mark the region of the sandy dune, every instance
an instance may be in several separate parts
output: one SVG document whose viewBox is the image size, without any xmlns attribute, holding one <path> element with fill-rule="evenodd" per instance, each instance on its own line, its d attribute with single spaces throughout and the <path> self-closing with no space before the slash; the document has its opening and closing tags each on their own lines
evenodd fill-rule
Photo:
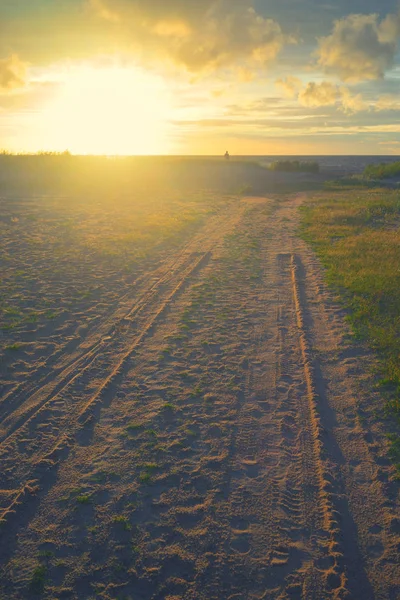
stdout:
<svg viewBox="0 0 400 600">
<path fill-rule="evenodd" d="M 380 401 L 371 390 L 368 369 L 374 358 L 350 339 L 343 312 L 325 288 L 320 265 L 297 231 L 302 196 L 239 199 L 209 218 L 191 239 L 151 267 L 107 307 L 83 333 L 27 366 L 25 376 L 8 380 L 0 405 L 1 594 L 3 598 L 58 598 L 238 600 L 245 599 L 395 599 L 400 597 L 400 528 L 398 486 L 386 457 L 386 441 L 374 418 L 374 408 Z"/>
</svg>

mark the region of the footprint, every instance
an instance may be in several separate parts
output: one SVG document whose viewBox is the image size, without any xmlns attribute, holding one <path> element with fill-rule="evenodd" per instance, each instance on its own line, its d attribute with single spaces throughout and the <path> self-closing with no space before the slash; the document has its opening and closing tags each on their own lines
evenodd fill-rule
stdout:
<svg viewBox="0 0 400 600">
<path fill-rule="evenodd" d="M 368 557 L 379 558 L 384 554 L 384 548 L 382 544 L 381 543 L 377 543 L 367 548 L 367 555 Z"/>
<path fill-rule="evenodd" d="M 281 394 L 287 394 L 289 391 L 289 386 L 285 385 L 278 385 L 277 388 L 277 392 Z"/>
<path fill-rule="evenodd" d="M 320 557 L 316 562 L 316 567 L 320 570 L 324 571 L 328 571 L 334 568 L 335 564 L 335 557 L 332 555 L 328 555 L 326 556 Z"/>
<path fill-rule="evenodd" d="M 296 437 L 296 433 L 293 428 L 293 425 L 288 418 L 285 417 L 284 421 L 281 424 L 281 433 L 283 438 L 287 440 L 292 440 Z"/>
<path fill-rule="evenodd" d="M 261 410 L 255 409 L 251 411 L 251 416 L 256 419 L 257 419 L 263 416 L 263 412 Z"/>
<path fill-rule="evenodd" d="M 269 412 L 271 408 L 271 404 L 267 401 L 259 401 L 258 403 L 261 411 L 265 412 Z"/>
<path fill-rule="evenodd" d="M 247 477 L 252 478 L 257 478 L 259 475 L 259 467 L 257 461 L 246 461 L 244 462 L 243 462 L 246 472 Z"/>
<path fill-rule="evenodd" d="M 249 538 L 247 534 L 242 534 L 232 539 L 231 544 L 231 549 L 240 554 L 246 554 L 248 553 L 250 549 L 250 545 Z"/>
<path fill-rule="evenodd" d="M 331 590 L 335 590 L 342 587 L 342 579 L 340 575 L 334 571 L 332 570 L 331 572 L 327 573 L 326 577 L 326 581 L 327 585 Z"/>
<path fill-rule="evenodd" d="M 395 534 L 399 534 L 400 532 L 400 519 L 396 518 L 393 518 L 390 523 L 389 529 L 391 533 Z"/>
<path fill-rule="evenodd" d="M 266 466 L 274 467 L 278 465 L 281 459 L 280 454 L 276 453 L 271 453 L 265 457 L 264 461 L 263 461 Z"/>
<path fill-rule="evenodd" d="M 201 512 L 193 513 L 177 513 L 176 518 L 180 526 L 185 529 L 190 529 L 194 528 L 201 522 L 203 518 L 203 514 Z"/>
<path fill-rule="evenodd" d="M 245 519 L 241 517 L 233 517 L 231 521 L 231 526 L 233 530 L 238 533 L 240 532 L 245 533 L 243 532 L 248 532 L 249 528 L 249 522 Z"/>
<path fill-rule="evenodd" d="M 372 526 L 371 526 L 368 533 L 375 534 L 373 535 L 381 533 L 383 529 L 380 525 L 376 524 Z"/>
</svg>

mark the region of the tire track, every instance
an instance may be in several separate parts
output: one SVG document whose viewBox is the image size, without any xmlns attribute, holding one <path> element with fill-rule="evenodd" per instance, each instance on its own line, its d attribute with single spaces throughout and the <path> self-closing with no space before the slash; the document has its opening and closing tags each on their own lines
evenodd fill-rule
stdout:
<svg viewBox="0 0 400 600">
<path fill-rule="evenodd" d="M 166 260 L 154 271 L 141 276 L 135 281 L 136 294 L 140 295 L 139 300 L 134 299 L 131 290 L 121 296 L 113 304 L 117 304 L 117 308 L 113 307 L 102 320 L 91 327 L 96 329 L 95 333 L 91 335 L 92 341 L 86 337 L 84 341 L 74 350 L 74 355 L 82 349 L 84 354 L 69 362 L 66 367 L 59 367 L 60 372 L 64 372 L 64 368 L 78 368 L 80 361 L 84 361 L 86 356 L 97 349 L 102 343 L 102 338 L 107 337 L 113 333 L 115 328 L 134 313 L 139 305 L 148 300 L 147 295 L 167 281 L 170 273 L 177 268 L 181 260 L 185 259 L 198 245 L 205 242 L 208 235 L 213 235 L 220 226 L 220 221 L 230 217 L 230 211 L 221 211 L 209 220 L 216 223 L 208 222 L 205 228 L 208 232 L 199 231 L 193 239 L 186 243 L 180 251 L 170 260 Z M 18 407 L 13 406 L 18 398 L 25 400 L 27 393 L 31 396 L 33 387 L 38 390 L 54 379 L 54 371 L 58 370 L 57 366 L 51 365 L 55 358 L 61 363 L 68 360 L 67 345 L 59 351 L 46 358 L 45 362 L 22 382 L 17 384 L 3 396 L 0 405 L 0 412 L 6 416 Z M 50 367 L 51 372 L 41 377 L 41 373 Z M 126 311 L 125 305 L 129 302 L 133 302 L 132 306 Z M 103 331 L 100 338 L 98 330 Z M 149 280 L 154 282 L 149 286 Z"/>
<path fill-rule="evenodd" d="M 288 357 L 283 355 L 285 337 L 282 324 L 288 310 L 292 309 L 290 280 L 282 277 L 281 269 L 282 255 L 277 253 L 278 243 L 272 214 L 262 229 L 258 223 L 255 235 L 263 235 L 268 240 L 262 252 L 264 262 L 262 287 L 258 296 L 259 314 L 254 330 L 250 335 L 249 362 L 243 393 L 239 394 L 235 412 L 235 424 L 232 430 L 229 448 L 228 467 L 223 488 L 225 500 L 219 514 L 220 521 L 226 521 L 227 534 L 219 543 L 218 558 L 213 567 L 212 578 L 208 583 L 207 592 L 211 597 L 234 597 L 240 597 L 244 590 L 252 590 L 254 597 L 276 598 L 279 590 L 290 589 L 291 594 L 297 592 L 289 575 L 302 567 L 303 554 L 290 537 L 286 528 L 288 523 L 297 530 L 302 530 L 302 517 L 301 506 L 295 507 L 288 516 L 280 506 L 286 492 L 287 471 L 293 460 L 292 452 L 293 440 L 282 436 L 285 431 L 286 422 L 282 423 L 282 414 L 296 411 L 294 400 L 288 408 L 283 394 L 277 392 L 283 369 L 287 374 Z M 273 590 L 275 595 L 268 596 L 268 590 Z"/>
<path fill-rule="evenodd" d="M 120 334 L 122 329 L 132 326 L 132 321 L 138 317 L 155 298 L 163 293 L 163 288 L 167 288 L 177 270 L 184 269 L 186 264 L 191 262 L 192 256 L 198 247 L 212 248 L 214 241 L 221 235 L 221 231 L 232 226 L 238 217 L 227 212 L 214 218 L 215 222 L 210 224 L 183 248 L 177 256 L 163 264 L 152 276 L 153 283 L 145 287 L 140 296 L 126 312 L 120 309 L 98 326 L 92 343 L 87 339 L 80 345 L 85 347 L 83 354 L 70 362 L 65 366 L 57 366 L 47 365 L 51 370 L 37 382 L 37 373 L 45 368 L 44 364 L 19 387 L 6 395 L 0 407 L 2 415 L 1 422 L 4 432 L 0 437 L 0 450 L 13 433 L 19 430 L 36 412 L 40 410 L 62 392 L 82 373 L 91 366 L 98 356 L 102 354 L 106 345 L 110 343 L 110 339 Z M 63 353 L 59 358 L 59 363 L 69 359 Z M 17 419 L 13 419 L 13 414 L 17 414 Z M 46 359 L 51 362 L 53 357 Z M 221 227 L 221 220 L 225 223 Z M 121 300 L 125 300 L 127 293 Z"/>
<path fill-rule="evenodd" d="M 4 509 L 0 519 L 6 527 L 2 553 L 8 560 L 15 552 L 12 540 L 40 514 L 43 523 L 54 497 L 50 491 L 56 480 L 79 483 L 82 464 L 92 464 L 93 447 L 117 441 L 120 424 L 128 423 L 134 411 L 126 410 L 127 389 L 142 370 L 155 376 L 160 366 L 153 358 L 168 331 L 174 331 L 190 294 L 190 288 L 204 269 L 213 274 L 219 263 L 214 249 L 241 218 L 240 228 L 261 240 L 262 271 L 253 287 L 240 277 L 249 268 L 247 262 L 236 269 L 233 263 L 223 263 L 237 279 L 227 282 L 213 316 L 237 293 L 237 305 L 225 342 L 240 340 L 242 378 L 231 397 L 230 412 L 213 413 L 204 421 L 203 410 L 194 403 L 190 421 L 206 433 L 216 422 L 213 414 L 224 415 L 227 437 L 216 444 L 208 432 L 200 452 L 222 450 L 205 462 L 210 493 L 196 488 L 195 502 L 202 502 L 200 525 L 211 538 L 199 551 L 196 527 L 189 527 L 185 543 L 188 564 L 203 559 L 203 547 L 207 549 L 207 565 L 195 581 L 181 582 L 183 596 L 214 598 L 297 598 L 301 600 L 339 600 L 362 597 L 366 600 L 389 597 L 390 582 L 378 582 L 373 590 L 368 550 L 381 552 L 379 544 L 363 546 L 357 520 L 359 508 L 353 501 L 348 477 L 353 473 L 335 437 L 335 415 L 331 413 L 332 389 L 326 387 L 323 377 L 324 362 L 315 354 L 316 338 L 330 331 L 316 322 L 313 301 L 313 269 L 282 224 L 295 217 L 296 205 L 280 205 L 265 221 L 261 215 L 255 224 L 239 209 L 218 227 L 206 229 L 189 247 L 190 251 L 173 258 L 174 269 L 149 284 L 149 294 L 141 296 L 101 347 L 89 365 L 78 372 L 73 380 L 5 442 L 5 465 L 15 477 L 6 481 L 8 486 L 18 481 L 19 488 L 3 494 Z M 184 480 L 189 486 L 192 466 L 200 479 L 194 444 L 191 453 L 186 452 L 184 473 L 164 485 L 175 494 L 162 496 L 172 514 Z M 108 407 L 122 384 L 126 390 L 108 411 L 102 411 L 102 436 L 91 438 L 92 424 L 98 423 L 101 406 Z M 173 520 L 166 517 L 158 523 L 159 529 L 172 540 L 181 539 L 182 529 L 174 529 Z M 154 516 L 146 502 L 146 515 L 140 522 L 154 530 Z M 380 540 L 385 535 L 374 516 L 375 529 L 370 536 Z M 235 369 L 237 347 L 228 351 L 230 368 Z M 160 572 L 160 598 L 166 589 L 167 573 Z M 160 541 L 160 556 L 150 554 L 155 565 L 162 564 L 164 547 Z M 356 482 L 357 471 L 350 481 L 358 487 L 357 498 L 368 486 Z M 373 565 L 377 569 L 392 557 L 381 554 Z M 70 472 L 67 457 L 70 450 L 76 465 Z M 118 450 L 111 446 L 104 449 L 110 459 Z M 168 364 L 168 381 L 173 382 L 173 367 Z M 171 465 L 180 460 L 181 454 L 171 454 Z M 144 402 L 140 409 L 144 415 L 149 408 Z M 132 474 L 130 482 L 133 490 L 137 482 Z M 11 467 L 19 456 L 22 464 Z M 153 496 L 161 499 L 160 488 Z M 184 514 L 191 515 L 191 503 Z M 240 312 L 245 305 L 246 319 Z M 120 492 L 127 486 L 124 478 Z M 197 370 L 201 374 L 207 362 Z M 203 324 L 207 333 L 210 323 Z"/>
<path fill-rule="evenodd" d="M 324 402 L 324 398 L 317 391 L 320 387 L 318 369 L 313 358 L 305 324 L 305 297 L 299 272 L 302 266 L 299 257 L 293 254 L 291 258 L 291 273 L 297 325 L 305 378 L 307 403 L 299 403 L 299 415 L 302 428 L 304 432 L 302 453 L 303 485 L 306 514 L 310 516 L 309 520 L 310 532 L 322 554 L 315 565 L 323 572 L 326 586 L 326 594 L 333 598 L 340 600 L 354 594 L 361 594 L 366 598 L 373 598 L 371 587 L 365 573 L 364 565 L 358 549 L 356 534 L 344 489 L 337 477 L 334 481 L 325 467 L 325 454 L 329 454 L 330 459 L 336 461 L 338 457 L 333 455 L 323 435 L 323 430 L 318 412 L 318 404 Z M 351 574 L 347 567 L 352 564 Z"/>
<path fill-rule="evenodd" d="M 340 516 L 339 544 L 342 549 L 348 580 L 348 586 L 354 596 L 358 593 L 369 600 L 375 599 L 397 598 L 399 589 L 399 571 L 397 527 L 398 508 L 397 502 L 391 494 L 399 486 L 392 480 L 390 486 L 385 486 L 387 475 L 383 475 L 381 469 L 385 447 L 384 431 L 374 412 L 369 422 L 361 418 L 364 410 L 372 412 L 374 405 L 381 407 L 381 399 L 373 389 L 373 381 L 369 377 L 368 386 L 364 383 L 366 373 L 376 364 L 370 354 L 364 363 L 365 350 L 342 338 L 349 330 L 343 323 L 343 308 L 335 303 L 326 289 L 318 261 L 308 248 L 300 246 L 301 259 L 299 266 L 300 291 L 304 299 L 306 332 L 321 354 L 321 359 L 314 363 L 317 393 L 323 400 L 319 411 L 324 433 L 324 448 L 332 468 L 331 490 L 334 508 Z"/>
<path fill-rule="evenodd" d="M 30 410 L 25 411 L 23 415 L 7 432 L 0 440 L 0 449 L 9 437 L 27 422 L 33 416 L 61 393 L 90 367 L 103 351 L 105 344 L 110 342 L 111 336 L 117 336 L 123 326 L 132 325 L 133 319 L 138 317 L 143 310 L 159 295 L 162 288 L 167 286 L 172 278 L 168 268 L 167 273 L 153 284 L 149 289 L 144 291 L 141 297 L 127 313 L 111 324 L 111 328 L 81 356 L 63 369 L 61 367 L 57 375 L 57 368 L 52 370 L 34 393 L 30 395 L 27 401 L 34 404 Z M 182 265 L 178 266 L 178 260 L 171 267 L 172 274 L 175 268 L 182 268 Z M 3 419 L 3 425 L 7 425 L 7 419 Z M 190 263 L 192 257 L 188 254 L 188 262 Z M 45 398 L 40 397 L 45 393 Z M 23 398 L 24 389 L 21 394 Z"/>
<path fill-rule="evenodd" d="M 155 314 L 151 315 L 142 331 L 119 358 L 111 371 L 101 382 L 94 394 L 92 394 L 86 402 L 69 402 L 62 419 L 58 421 L 56 426 L 52 425 L 53 435 L 47 432 L 45 437 L 40 440 L 39 451 L 29 456 L 28 467 L 33 467 L 33 473 L 24 475 L 31 481 L 40 480 L 41 471 L 46 468 L 56 466 L 59 453 L 72 442 L 71 437 L 76 429 L 83 425 L 91 415 L 96 404 L 101 401 L 102 394 L 120 372 L 127 360 L 135 349 L 144 339 L 164 313 L 166 309 L 188 282 L 188 278 L 192 277 L 204 266 L 210 257 L 210 253 L 204 253 L 190 267 L 185 270 L 171 292 L 157 307 Z M 45 421 L 49 422 L 52 415 L 43 413 L 52 409 L 46 405 L 53 402 L 64 393 L 66 395 L 68 388 L 81 379 L 94 364 L 97 356 L 90 361 L 88 365 L 71 379 L 60 392 L 53 396 L 37 411 L 15 431 L 8 437 L 7 442 L 16 441 L 12 439 L 26 433 L 26 429 L 35 425 L 41 426 Z M 9 514 L 11 515 L 18 504 L 18 500 L 12 502 L 12 510 L 8 506 L 0 515 L 0 522 L 4 522 Z M 85 384 L 79 396 L 85 398 Z M 39 433 L 35 430 L 30 434 L 37 439 Z M 5 454 L 10 446 L 4 448 Z M 4 454 L 1 460 L 6 461 Z M 18 491 L 17 498 L 22 492 Z M 23 490 L 27 485 L 22 485 Z"/>
<path fill-rule="evenodd" d="M 277 275 L 277 285 L 279 289 L 279 307 L 277 317 L 278 333 L 276 359 L 276 383 L 275 387 L 276 403 L 274 412 L 271 418 L 274 425 L 274 432 L 271 436 L 273 450 L 269 477 L 276 482 L 274 504 L 274 510 L 277 528 L 274 563 L 277 566 L 275 580 L 290 597 L 301 597 L 311 555 L 308 538 L 305 534 L 306 515 L 304 508 L 302 489 L 303 482 L 302 471 L 301 438 L 302 433 L 299 419 L 298 400 L 299 393 L 295 382 L 299 377 L 297 361 L 297 354 L 293 353 L 293 330 L 295 323 L 290 275 L 290 254 L 277 253 L 276 257 Z"/>
<path fill-rule="evenodd" d="M 237 598 L 244 589 L 262 592 L 267 577 L 268 565 L 272 559 L 272 552 L 264 550 L 273 546 L 275 527 L 272 508 L 273 485 L 265 485 L 264 464 L 265 447 L 269 438 L 269 429 L 263 426 L 260 417 L 265 418 L 272 399 L 271 390 L 274 384 L 274 350 L 268 346 L 275 327 L 275 289 L 264 284 L 273 278 L 273 266 L 268 256 L 260 281 L 246 290 L 247 303 L 254 308 L 249 313 L 251 325 L 243 340 L 246 358 L 240 387 L 232 413 L 232 424 L 227 445 L 227 456 L 221 484 L 217 513 L 218 522 L 223 530 L 217 540 L 211 568 L 207 572 L 207 577 L 202 580 L 202 589 L 208 598 Z M 269 226 L 268 217 L 261 215 L 260 223 L 255 224 L 251 217 L 245 220 L 243 231 L 251 227 L 255 237 L 262 232 L 268 235 Z M 247 270 L 248 266 L 243 266 L 240 261 L 229 263 L 229 269 Z M 266 382 L 264 365 L 268 365 L 271 381 Z M 238 329 L 240 320 L 238 313 Z"/>
<path fill-rule="evenodd" d="M 104 348 L 100 346 L 94 356 L 89 356 L 88 363 L 62 385 L 61 389 L 46 399 L 39 408 L 15 429 L 2 444 L 2 460 L 5 467 L 3 475 L 3 488 L 14 486 L 16 481 L 20 482 L 14 501 L 0 513 L 0 521 L 8 518 L 18 504 L 18 498 L 27 485 L 23 482 L 40 481 L 44 472 L 56 466 L 64 453 L 64 449 L 73 443 L 72 435 L 92 419 L 95 406 L 101 401 L 104 393 L 122 371 L 136 348 L 144 342 L 145 338 L 152 335 L 154 329 L 164 316 L 168 308 L 210 259 L 212 250 L 224 234 L 231 229 L 240 218 L 245 207 L 239 207 L 233 216 L 231 213 L 222 226 L 216 222 L 214 227 L 206 228 L 202 235 L 188 244 L 183 254 L 173 261 L 175 269 L 167 273 L 163 279 L 152 287 L 148 295 L 141 299 L 134 308 L 123 319 L 127 325 L 120 338 L 116 333 Z M 18 465 L 14 464 L 13 456 L 18 456 Z M 98 382 L 92 392 L 93 382 L 97 378 Z M 192 252 L 202 245 L 201 252 Z"/>
</svg>

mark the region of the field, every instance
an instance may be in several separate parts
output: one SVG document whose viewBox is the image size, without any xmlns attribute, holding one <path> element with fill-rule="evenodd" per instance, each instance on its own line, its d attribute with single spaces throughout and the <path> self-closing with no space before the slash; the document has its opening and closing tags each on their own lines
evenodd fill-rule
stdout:
<svg viewBox="0 0 400 600">
<path fill-rule="evenodd" d="M 385 232 L 386 260 L 395 260 L 397 197 L 389 196 L 384 213 L 374 212 L 376 192 L 362 190 L 353 205 L 342 192 L 282 193 L 274 175 L 251 165 L 147 162 L 139 169 L 99 159 L 78 163 L 66 156 L 62 166 L 47 156 L 37 169 L 21 160 L 0 171 L 1 282 L 0 515 L 0 597 L 10 599 L 199 600 L 280 599 L 394 599 L 400 597 L 399 538 L 399 485 L 389 453 L 391 446 L 375 373 L 381 365 L 368 345 L 371 320 L 353 320 L 363 337 L 355 340 L 345 307 L 328 286 L 318 252 L 333 283 L 355 294 L 352 281 L 345 280 L 348 245 L 360 242 L 366 225 L 379 242 Z M 289 189 L 299 182 L 290 174 L 282 174 Z M 359 296 L 374 288 L 365 280 Z"/>
</svg>

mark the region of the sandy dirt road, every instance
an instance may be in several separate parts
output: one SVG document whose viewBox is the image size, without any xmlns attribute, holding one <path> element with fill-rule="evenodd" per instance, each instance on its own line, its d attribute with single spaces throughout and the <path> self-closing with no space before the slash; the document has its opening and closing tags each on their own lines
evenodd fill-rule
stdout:
<svg viewBox="0 0 400 600">
<path fill-rule="evenodd" d="M 1 597 L 11 598 L 198 599 L 395 599 L 400 597 L 400 527 L 398 489 L 385 453 L 385 439 L 373 415 L 379 399 L 371 391 L 368 369 L 373 358 L 350 339 L 342 311 L 326 290 L 319 262 L 297 233 L 302 196 L 244 199 L 213 217 L 193 239 L 146 278 L 70 354 L 67 347 L 55 363 L 46 363 L 2 398 L 0 441 Z"/>
</svg>

